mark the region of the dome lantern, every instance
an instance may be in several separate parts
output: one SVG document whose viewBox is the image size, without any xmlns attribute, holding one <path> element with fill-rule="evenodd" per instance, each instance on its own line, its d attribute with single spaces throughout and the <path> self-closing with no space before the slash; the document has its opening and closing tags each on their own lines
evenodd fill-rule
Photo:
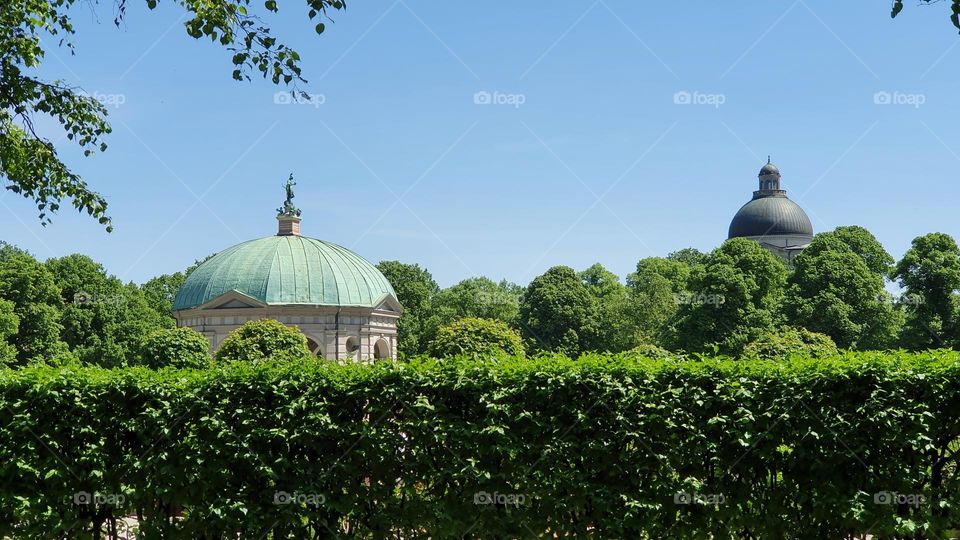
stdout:
<svg viewBox="0 0 960 540">
<path fill-rule="evenodd" d="M 770 161 L 770 156 L 768 156 L 768 161 L 761 169 L 758 175 L 759 183 L 759 190 L 754 194 L 754 198 L 757 198 L 759 194 L 766 192 L 777 192 L 782 191 L 780 187 L 780 181 L 781 177 L 779 169 Z M 768 195 L 773 193 L 766 193 Z"/>
</svg>

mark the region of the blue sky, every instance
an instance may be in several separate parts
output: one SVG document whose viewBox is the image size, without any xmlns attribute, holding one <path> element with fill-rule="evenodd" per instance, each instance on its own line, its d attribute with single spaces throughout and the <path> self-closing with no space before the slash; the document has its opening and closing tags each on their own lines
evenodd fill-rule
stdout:
<svg viewBox="0 0 960 540">
<path fill-rule="evenodd" d="M 266 18 L 281 39 L 301 52 L 307 91 L 318 95 L 318 104 L 275 104 L 276 87 L 265 81 L 233 82 L 229 53 L 207 41 L 186 37 L 179 10 L 167 1 L 151 13 L 139 1 L 129 5 L 124 27 L 114 28 L 110 6 L 75 8 L 77 56 L 52 49 L 42 70 L 45 77 L 65 79 L 110 102 L 109 151 L 88 159 L 61 141 L 67 162 L 108 199 L 116 231 L 109 235 L 94 221 L 65 208 L 47 228 L 38 225 L 32 204 L 6 191 L 0 197 L 1 236 L 44 258 L 78 252 L 88 254 L 124 280 L 141 281 L 185 268 L 195 260 L 241 241 L 273 234 L 287 174 L 295 173 L 304 234 L 345 245 L 373 262 L 393 258 L 426 266 L 443 287 L 477 274 L 524 284 L 554 264 L 582 269 L 598 261 L 623 277 L 640 258 L 692 246 L 707 251 L 724 241 L 730 219 L 756 188 L 756 174 L 769 153 L 782 172 L 784 188 L 809 214 L 817 232 L 855 223 L 867 227 L 898 258 L 914 237 L 934 230 L 956 235 L 960 156 L 959 37 L 947 19 L 948 5 L 908 6 L 894 21 L 885 3 L 805 1 L 651 3 L 617 0 L 491 4 L 414 0 L 354 1 L 317 37 L 301 3 L 280 3 L 281 15 Z"/>
</svg>

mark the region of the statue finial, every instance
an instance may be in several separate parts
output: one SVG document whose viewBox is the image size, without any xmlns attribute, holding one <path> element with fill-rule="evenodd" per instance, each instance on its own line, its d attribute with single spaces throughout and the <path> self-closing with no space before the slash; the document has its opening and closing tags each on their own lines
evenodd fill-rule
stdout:
<svg viewBox="0 0 960 540">
<path fill-rule="evenodd" d="M 768 159 L 767 164 L 770 164 L 771 162 L 771 157 L 772 156 L 768 155 Z"/>
<path fill-rule="evenodd" d="M 278 214 L 290 216 L 300 216 L 301 212 L 293 203 L 294 196 L 293 188 L 296 184 L 293 178 L 293 174 L 291 172 L 285 186 L 286 198 L 283 206 L 278 210 Z"/>
</svg>

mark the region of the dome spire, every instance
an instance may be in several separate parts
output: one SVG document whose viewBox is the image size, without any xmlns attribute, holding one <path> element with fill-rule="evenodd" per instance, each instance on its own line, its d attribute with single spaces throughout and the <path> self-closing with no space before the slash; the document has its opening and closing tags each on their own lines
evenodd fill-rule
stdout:
<svg viewBox="0 0 960 540">
<path fill-rule="evenodd" d="M 285 185 L 286 198 L 282 207 L 277 210 L 278 228 L 277 236 L 300 236 L 300 231 L 301 211 L 292 203 L 294 196 L 293 188 L 296 184 L 291 173 Z"/>
<path fill-rule="evenodd" d="M 755 197 L 759 197 L 783 194 L 780 185 L 780 179 L 781 177 L 779 169 L 772 163 L 768 154 L 768 161 L 761 169 L 758 175 L 759 181 L 759 190 L 755 193 Z"/>
</svg>

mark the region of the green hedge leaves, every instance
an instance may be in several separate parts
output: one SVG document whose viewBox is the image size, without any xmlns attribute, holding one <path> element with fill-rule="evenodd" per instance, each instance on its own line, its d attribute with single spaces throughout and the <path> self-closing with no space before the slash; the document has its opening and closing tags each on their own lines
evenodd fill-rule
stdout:
<svg viewBox="0 0 960 540">
<path fill-rule="evenodd" d="M 649 359 L 630 355 L 592 355 L 573 360 L 558 356 L 485 362 L 465 359 L 418 360 L 408 364 L 340 365 L 309 360 L 229 364 L 205 370 L 65 368 L 38 367 L 0 371 L 0 538 L 91 537 L 94 526 L 105 528 L 122 516 L 139 516 L 141 538 L 526 537 L 562 535 L 633 538 L 837 538 L 868 532 L 881 537 L 942 537 L 960 523 L 957 453 L 960 430 L 960 353 L 927 353 L 863 353 L 818 360 L 795 358 L 787 362 Z"/>
</svg>

